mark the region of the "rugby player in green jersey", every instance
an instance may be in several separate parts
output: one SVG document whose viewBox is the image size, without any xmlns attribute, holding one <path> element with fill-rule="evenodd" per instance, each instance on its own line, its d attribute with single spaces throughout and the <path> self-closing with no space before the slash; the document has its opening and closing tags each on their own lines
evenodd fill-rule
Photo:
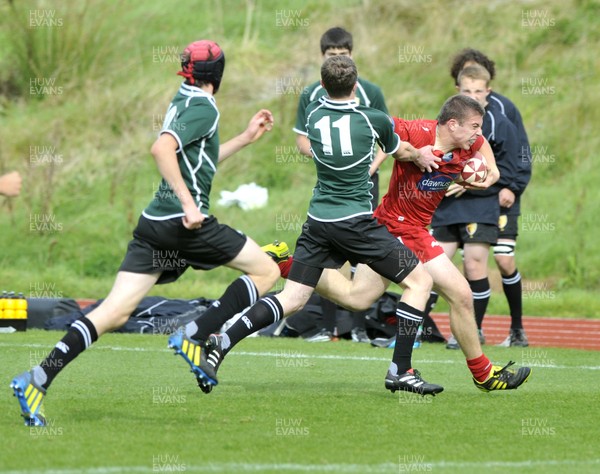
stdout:
<svg viewBox="0 0 600 474">
<path fill-rule="evenodd" d="M 296 116 L 296 121 L 293 130 L 296 134 L 296 144 L 299 151 L 306 156 L 311 156 L 310 143 L 306 129 L 307 106 L 322 97 L 327 93 L 320 80 L 305 87 L 299 98 Z M 332 27 L 325 31 L 320 38 L 320 50 L 323 61 L 330 57 L 340 55 L 352 57 L 354 43 L 352 34 L 344 28 L 338 27 Z M 362 77 L 358 77 L 355 98 L 358 104 L 377 109 L 389 115 L 388 109 L 380 87 Z M 336 314 L 337 305 L 330 300 L 323 298 L 322 303 L 323 307 L 322 328 L 318 333 L 306 340 L 310 342 L 319 342 L 332 340 L 335 336 Z M 372 196 L 371 200 L 374 210 L 379 202 L 379 167 L 388 156 L 378 147 L 377 157 L 373 163 L 371 180 L 373 184 L 370 192 Z M 359 312 L 352 314 L 354 327 L 351 332 L 353 340 L 359 342 L 370 342 L 366 334 L 364 314 Z"/>
<path fill-rule="evenodd" d="M 300 95 L 297 109 L 295 126 L 293 130 L 296 134 L 296 144 L 300 152 L 307 156 L 311 156 L 310 143 L 306 129 L 307 106 L 327 94 L 320 80 L 307 86 Z M 352 58 L 353 44 L 353 38 L 351 33 L 340 27 L 329 28 L 320 38 L 320 48 L 323 60 L 339 55 L 347 56 Z M 380 87 L 362 77 L 358 77 L 355 93 L 355 99 L 358 104 L 379 110 L 389 115 L 386 103 Z M 378 166 L 372 169 L 372 178 L 373 186 L 371 190 L 373 209 L 378 206 L 379 198 L 379 177 L 378 168 L 387 156 L 379 147 L 374 163 Z"/>
<path fill-rule="evenodd" d="M 280 274 L 276 264 L 255 242 L 238 231 L 220 223 L 209 212 L 210 189 L 218 163 L 260 138 L 274 124 L 271 111 L 261 110 L 252 117 L 245 131 L 225 143 L 219 143 L 219 114 L 214 95 L 219 89 L 225 65 L 225 56 L 219 45 L 212 41 L 202 40 L 187 45 L 182 55 L 182 69 L 178 74 L 185 78 L 166 112 L 163 127 L 151 150 L 162 179 L 154 198 L 141 215 L 110 293 L 96 309 L 75 322 L 46 358 L 31 370 L 15 377 L 11 383 L 27 426 L 43 426 L 46 422 L 42 412 L 42 402 L 52 381 L 65 367 L 103 334 L 123 326 L 143 298 L 154 285 L 173 282 L 189 268 L 207 270 L 223 265 L 245 273 L 228 287 L 223 295 L 197 320 L 185 328 L 186 335 L 200 341 L 219 328 L 225 321 L 255 302 L 275 284 Z M 182 348 L 183 336 L 178 332 L 179 339 L 170 340 L 170 345 L 194 360 L 200 355 Z"/>
</svg>

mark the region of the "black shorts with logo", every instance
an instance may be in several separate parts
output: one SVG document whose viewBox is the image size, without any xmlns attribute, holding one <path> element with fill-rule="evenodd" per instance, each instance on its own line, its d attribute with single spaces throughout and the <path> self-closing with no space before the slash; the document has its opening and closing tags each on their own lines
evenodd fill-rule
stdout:
<svg viewBox="0 0 600 474">
<path fill-rule="evenodd" d="M 517 241 L 518 231 L 518 215 L 507 214 L 508 210 L 502 207 L 500 211 L 499 224 L 499 238 L 513 240 Z"/>
<path fill-rule="evenodd" d="M 456 224 L 432 228 L 431 233 L 434 238 L 439 242 L 457 242 L 461 244 L 470 243 L 488 243 L 492 245 L 496 244 L 499 231 L 498 226 L 490 224 L 472 223 L 466 224 Z"/>
<path fill-rule="evenodd" d="M 339 268 L 347 261 L 367 264 L 382 276 L 396 283 L 400 282 L 417 266 L 419 261 L 415 254 L 370 215 L 366 215 L 335 222 L 324 222 L 315 220 L 309 217 L 303 225 L 303 230 L 296 243 L 293 262 L 288 279 L 310 286 L 316 286 L 323 268 Z"/>
<path fill-rule="evenodd" d="M 157 284 L 169 283 L 176 280 L 190 267 L 201 270 L 209 270 L 228 263 L 238 255 L 248 239 L 244 234 L 218 222 L 214 216 L 207 217 L 200 228 L 191 230 L 185 228 L 180 217 L 166 220 L 153 220 L 141 216 L 136 227 L 133 232 L 133 239 L 129 242 L 127 252 L 121 265 L 120 271 L 145 274 L 162 273 Z"/>
</svg>

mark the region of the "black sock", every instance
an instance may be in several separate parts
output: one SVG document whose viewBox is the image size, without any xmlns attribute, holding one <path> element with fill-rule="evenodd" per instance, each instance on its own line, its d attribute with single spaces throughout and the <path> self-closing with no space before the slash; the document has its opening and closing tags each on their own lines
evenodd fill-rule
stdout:
<svg viewBox="0 0 600 474">
<path fill-rule="evenodd" d="M 511 329 L 523 329 L 522 320 L 522 282 L 520 273 L 516 269 L 513 274 L 502 278 L 503 289 L 509 306 L 511 318 Z"/>
<path fill-rule="evenodd" d="M 366 323 L 365 312 L 363 311 L 360 311 L 356 312 L 351 312 L 351 314 L 353 321 L 353 328 L 362 329 L 366 330 Z"/>
<path fill-rule="evenodd" d="M 392 361 L 397 367 L 398 374 L 404 373 L 412 368 L 412 357 L 413 347 L 418 328 L 423 320 L 423 312 L 414 308 L 403 302 L 399 302 L 397 307 L 396 314 L 398 321 L 396 339 Z"/>
<path fill-rule="evenodd" d="M 323 328 L 330 332 L 334 335 L 336 335 L 336 327 L 337 323 L 336 318 L 338 308 L 337 304 L 332 301 L 325 298 L 321 298 L 322 316 L 322 320 Z"/>
<path fill-rule="evenodd" d="M 82 352 L 98 339 L 97 331 L 92 322 L 84 316 L 73 323 L 63 338 L 57 343 L 55 347 L 40 365 L 41 368 L 45 374 L 46 378 L 41 384 L 44 389 L 48 389 L 53 380 L 64 367 L 78 356 Z"/>
<path fill-rule="evenodd" d="M 432 291 L 426 304 L 424 313 L 425 315 L 429 315 L 436 305 L 438 300 L 439 296 L 437 293 Z"/>
<path fill-rule="evenodd" d="M 482 324 L 487 308 L 491 294 L 489 279 L 486 277 L 479 280 L 469 280 L 468 282 L 473 294 L 475 316 L 478 329 L 482 329 Z"/>
<path fill-rule="evenodd" d="M 230 342 L 230 344 L 224 352 L 227 353 L 234 346 L 243 339 L 251 334 L 280 320 L 283 316 L 283 308 L 275 296 L 268 296 L 261 299 L 244 313 L 226 332 Z"/>
<path fill-rule="evenodd" d="M 186 335 L 191 338 L 200 341 L 205 341 L 209 335 L 218 331 L 226 321 L 256 302 L 259 296 L 257 288 L 251 278 L 245 275 L 232 282 L 221 297 L 217 300 L 197 319 L 186 326 Z"/>
</svg>

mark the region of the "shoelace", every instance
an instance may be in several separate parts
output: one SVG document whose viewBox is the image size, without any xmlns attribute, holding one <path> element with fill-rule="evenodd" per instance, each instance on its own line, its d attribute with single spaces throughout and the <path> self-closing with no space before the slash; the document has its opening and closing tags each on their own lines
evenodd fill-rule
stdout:
<svg viewBox="0 0 600 474">
<path fill-rule="evenodd" d="M 507 364 L 499 370 L 494 372 L 494 376 L 498 376 L 502 381 L 506 376 L 510 376 L 511 374 L 507 369 L 511 366 L 515 364 L 515 362 L 510 360 L 508 364 Z"/>
<path fill-rule="evenodd" d="M 422 381 L 424 382 L 419 371 L 417 369 L 413 369 L 413 373 L 414 377 L 420 381 Z"/>
</svg>

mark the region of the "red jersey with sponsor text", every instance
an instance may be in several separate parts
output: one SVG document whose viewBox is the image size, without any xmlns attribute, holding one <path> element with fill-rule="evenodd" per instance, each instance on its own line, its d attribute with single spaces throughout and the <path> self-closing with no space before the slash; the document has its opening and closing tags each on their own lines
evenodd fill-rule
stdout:
<svg viewBox="0 0 600 474">
<path fill-rule="evenodd" d="M 438 162 L 439 168 L 428 172 L 422 172 L 413 162 L 403 162 L 395 161 L 388 191 L 375 211 L 374 216 L 392 231 L 396 222 L 403 227 L 407 225 L 425 227 L 430 224 L 434 212 L 444 197 L 447 189 L 463 168 L 466 161 L 480 149 L 484 141 L 483 137 L 479 136 L 469 150 L 456 149 L 442 156 L 442 161 Z M 394 118 L 395 131 L 400 137 L 402 141 L 408 142 L 416 148 L 435 144 L 437 120 L 405 120 L 398 118 Z"/>
</svg>

